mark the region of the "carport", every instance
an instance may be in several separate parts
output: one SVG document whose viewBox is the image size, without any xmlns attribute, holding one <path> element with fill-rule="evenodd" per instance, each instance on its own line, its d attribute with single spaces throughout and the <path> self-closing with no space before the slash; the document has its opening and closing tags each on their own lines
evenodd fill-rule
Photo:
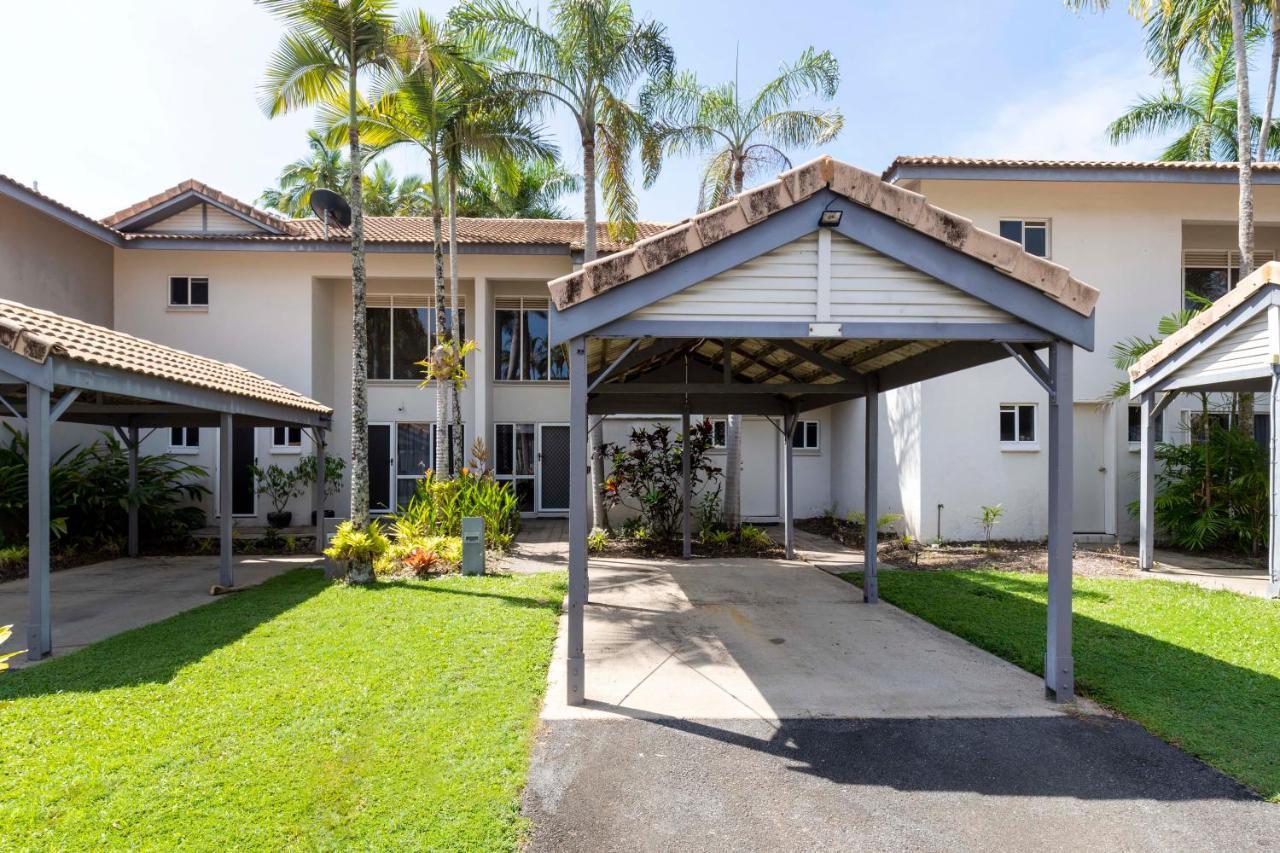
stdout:
<svg viewBox="0 0 1280 853">
<path fill-rule="evenodd" d="M 1140 400 L 1141 422 L 1139 564 L 1143 570 L 1151 570 L 1154 559 L 1155 513 L 1155 448 L 1156 420 L 1179 393 L 1248 392 L 1263 394 L 1269 402 L 1270 421 L 1269 448 L 1270 516 L 1268 544 L 1268 596 L 1280 596 L 1280 563 L 1277 558 L 1277 535 L 1280 530 L 1280 483 L 1277 479 L 1277 417 L 1280 399 L 1280 263 L 1268 262 L 1240 281 L 1238 285 L 1167 338 L 1130 368 L 1131 398 Z"/>
<path fill-rule="evenodd" d="M 690 414 L 755 414 L 775 418 L 788 439 L 800 413 L 842 401 L 866 400 L 864 513 L 877 517 L 879 395 L 900 387 L 1001 359 L 1015 358 L 1046 391 L 1049 405 L 1049 592 L 1045 684 L 1063 702 L 1074 693 L 1071 648 L 1072 348 L 1092 349 L 1096 290 L 1070 277 L 1068 271 L 927 202 L 923 196 L 881 181 L 877 176 L 825 157 L 783 173 L 778 179 L 550 284 L 552 343 L 568 343 L 570 366 L 571 477 L 566 675 L 568 704 L 585 702 L 584 609 L 587 596 L 588 477 L 586 464 L 589 415 L 680 412 L 687 433 Z M 784 455 L 784 538 L 789 556 L 794 548 L 792 443 L 786 439 Z M 863 601 L 876 603 L 876 532 L 868 526 Z M 684 541 L 690 554 L 689 489 L 686 463 Z"/>
<path fill-rule="evenodd" d="M 52 653 L 52 634 L 49 603 L 51 428 L 58 421 L 114 427 L 127 448 L 129 469 L 128 554 L 134 557 L 138 551 L 137 462 L 142 430 L 176 427 L 218 427 L 219 447 L 220 555 L 219 586 L 234 587 L 232 567 L 231 464 L 232 429 L 236 426 L 296 426 L 310 431 L 316 447 L 318 476 L 314 496 L 317 513 L 317 548 L 322 546 L 325 434 L 333 416 L 331 408 L 240 367 L 136 338 L 124 333 L 7 300 L 0 300 L 0 413 L 25 421 L 29 447 L 29 588 L 28 657 L 36 661 Z"/>
</svg>

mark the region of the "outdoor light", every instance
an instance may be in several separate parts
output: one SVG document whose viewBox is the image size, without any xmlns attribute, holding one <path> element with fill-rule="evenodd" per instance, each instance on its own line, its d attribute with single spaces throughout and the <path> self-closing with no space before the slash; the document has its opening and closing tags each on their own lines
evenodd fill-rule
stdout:
<svg viewBox="0 0 1280 853">
<path fill-rule="evenodd" d="M 827 209 L 822 211 L 820 218 L 820 225 L 826 227 L 838 227 L 842 218 L 842 211 L 837 209 Z"/>
</svg>

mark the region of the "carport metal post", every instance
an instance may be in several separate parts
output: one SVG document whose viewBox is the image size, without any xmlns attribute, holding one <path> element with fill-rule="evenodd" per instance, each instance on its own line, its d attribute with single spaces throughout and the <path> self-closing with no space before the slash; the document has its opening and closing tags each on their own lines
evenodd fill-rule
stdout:
<svg viewBox="0 0 1280 853">
<path fill-rule="evenodd" d="M 1057 339 L 1049 345 L 1049 372 L 1052 391 L 1049 396 L 1048 549 L 1047 644 L 1045 663 L 1046 688 L 1060 703 L 1073 699 L 1072 619 L 1072 570 L 1073 546 L 1072 527 L 1073 493 L 1073 359 L 1072 344 Z"/>
<path fill-rule="evenodd" d="M 878 377 L 871 375 L 867 377 L 867 388 L 865 397 L 864 464 L 864 486 L 865 536 L 863 590 L 865 603 L 876 603 L 878 599 L 877 555 L 878 539 L 878 448 L 879 400 Z"/>
<path fill-rule="evenodd" d="M 1280 482 L 1277 477 L 1277 455 L 1280 430 L 1277 420 L 1280 416 L 1280 364 L 1273 364 L 1270 394 L 1269 472 L 1269 516 L 1268 568 L 1269 578 L 1267 595 L 1272 598 L 1280 596 Z"/>
<path fill-rule="evenodd" d="M 325 538 L 325 507 L 326 497 L 325 493 L 326 485 L 325 477 L 326 473 L 326 431 L 317 427 L 313 432 L 313 440 L 315 447 L 315 456 L 316 472 L 314 484 L 313 503 L 316 515 L 315 522 L 315 544 L 314 549 L 316 553 L 323 553 L 326 545 Z"/>
<path fill-rule="evenodd" d="M 220 418 L 219 443 L 220 562 L 219 567 L 219 585 L 226 587 L 234 586 L 234 578 L 232 562 L 232 460 L 233 416 L 229 413 L 222 413 Z"/>
<path fill-rule="evenodd" d="M 50 601 L 50 496 L 51 426 L 50 391 L 30 382 L 27 386 L 27 409 L 29 532 L 29 579 L 28 660 L 39 660 L 50 655 L 52 651 Z"/>
<path fill-rule="evenodd" d="M 586 338 L 577 336 L 569 341 L 570 403 L 570 497 L 569 528 L 569 579 L 567 625 L 567 704 L 580 705 L 585 701 L 584 609 L 587 593 L 587 521 L 588 517 L 587 388 Z"/>
<path fill-rule="evenodd" d="M 128 464 L 128 500 L 127 555 L 135 558 L 139 552 L 139 510 L 137 498 L 138 477 L 139 433 L 137 425 L 130 424 L 127 428 L 125 434 L 125 440 Z"/>
<path fill-rule="evenodd" d="M 1140 484 L 1139 507 L 1139 568 L 1144 571 L 1152 570 L 1154 559 L 1154 442 L 1155 405 L 1154 392 L 1148 392 L 1141 395 L 1140 410 L 1140 469 L 1139 476 Z"/>
<path fill-rule="evenodd" d="M 793 412 L 784 415 L 782 435 L 784 442 L 784 486 L 783 490 L 784 506 L 784 549 L 786 559 L 795 559 L 794 510 L 794 463 L 793 436 L 797 421 L 797 415 Z"/>
<path fill-rule="evenodd" d="M 688 398 L 686 394 L 683 401 L 682 414 L 681 475 L 682 479 L 682 554 L 684 559 L 691 559 L 691 509 L 690 442 L 690 415 Z"/>
</svg>

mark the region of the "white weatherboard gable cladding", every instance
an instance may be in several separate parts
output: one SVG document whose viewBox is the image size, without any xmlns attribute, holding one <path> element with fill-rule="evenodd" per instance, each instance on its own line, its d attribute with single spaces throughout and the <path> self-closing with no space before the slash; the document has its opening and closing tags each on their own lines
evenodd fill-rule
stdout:
<svg viewBox="0 0 1280 853">
<path fill-rule="evenodd" d="M 1013 321 L 1012 315 L 839 234 L 830 234 L 830 261 L 820 265 L 821 232 L 815 232 L 635 311 L 633 318 L 811 322 L 816 321 L 853 322 L 863 321 L 981 323 Z M 825 294 L 821 265 L 829 268 L 829 289 Z"/>
<path fill-rule="evenodd" d="M 1202 380 L 1210 382 L 1216 377 L 1270 364 L 1270 352 L 1268 328 L 1268 312 L 1261 309 L 1258 313 L 1205 352 L 1189 362 L 1178 374 L 1179 382 Z"/>
<path fill-rule="evenodd" d="M 165 218 L 146 226 L 143 230 L 148 232 L 165 233 L 216 233 L 239 234 L 264 232 L 264 229 L 213 205 L 201 203 L 194 205 Z"/>
</svg>

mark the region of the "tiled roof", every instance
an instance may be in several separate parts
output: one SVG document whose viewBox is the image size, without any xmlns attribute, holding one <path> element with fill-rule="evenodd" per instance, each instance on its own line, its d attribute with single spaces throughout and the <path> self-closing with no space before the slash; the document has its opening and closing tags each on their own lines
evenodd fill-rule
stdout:
<svg viewBox="0 0 1280 853">
<path fill-rule="evenodd" d="M 235 365 L 175 349 L 76 319 L 0 298 L 0 345 L 38 363 L 43 363 L 52 355 L 88 364 L 111 368 L 322 414 L 331 414 L 331 409 L 284 386 Z"/>
<path fill-rule="evenodd" d="M 6 183 L 20 192 L 28 194 L 74 218 L 81 220 L 85 225 L 97 228 L 105 228 L 116 234 L 120 234 L 114 228 L 55 199 L 24 183 L 6 175 L 0 173 L 0 183 Z"/>
<path fill-rule="evenodd" d="M 155 207 L 189 192 L 200 194 L 226 207 L 267 228 L 288 233 L 290 229 L 289 221 L 255 208 L 194 179 L 189 179 L 159 193 L 115 213 L 103 219 L 102 223 L 109 227 L 115 227 Z"/>
<path fill-rule="evenodd" d="M 1234 172 L 1238 170 L 1238 163 L 1227 161 L 1127 161 L 1105 160 L 1066 160 L 999 158 L 978 158 L 926 155 L 922 156 L 898 156 L 884 172 L 882 177 L 887 180 L 902 166 L 934 166 L 964 168 L 1051 169 L 1071 170 L 1075 169 L 1128 171 L 1135 170 L 1200 172 Z M 1254 170 L 1266 172 L 1280 172 L 1280 162 L 1254 163 Z"/>
<path fill-rule="evenodd" d="M 563 245 L 576 249 L 582 249 L 584 230 L 582 220 L 477 218 L 458 217 L 458 242 L 465 244 Z M 396 217 L 370 216 L 365 218 L 366 241 L 381 243 L 430 243 L 433 239 L 431 217 Z M 319 219 L 310 218 L 290 221 L 294 231 L 300 239 L 323 240 L 324 226 Z M 615 251 L 630 244 L 609 239 L 607 224 L 598 224 L 597 229 L 598 248 L 603 251 Z M 641 239 L 660 232 L 668 226 L 662 223 L 638 222 L 637 231 Z M 349 239 L 349 230 L 330 225 L 330 240 L 344 241 Z M 446 219 L 442 229 L 444 240 L 448 239 L 448 224 Z"/>
<path fill-rule="evenodd" d="M 1020 245 L 973 226 L 970 221 L 928 203 L 924 196 L 881 180 L 877 175 L 823 156 L 779 175 L 776 180 L 741 194 L 737 198 L 642 241 L 629 249 L 585 265 L 579 270 L 548 283 L 556 307 L 562 310 L 676 261 L 704 247 L 724 239 L 829 187 L 832 191 L 894 219 L 1052 297 L 1084 316 L 1089 316 L 1098 298 L 1098 290 L 1071 277 L 1065 268 L 1024 251 Z"/>
<path fill-rule="evenodd" d="M 1150 372 L 1197 337 L 1204 331 L 1228 315 L 1245 302 L 1257 291 L 1270 284 L 1280 284 L 1280 262 L 1272 261 L 1266 263 L 1244 278 L 1235 286 L 1206 309 L 1195 315 L 1187 325 L 1169 335 L 1156 347 L 1148 352 L 1129 368 L 1128 373 L 1131 381 L 1135 381 Z"/>
</svg>

